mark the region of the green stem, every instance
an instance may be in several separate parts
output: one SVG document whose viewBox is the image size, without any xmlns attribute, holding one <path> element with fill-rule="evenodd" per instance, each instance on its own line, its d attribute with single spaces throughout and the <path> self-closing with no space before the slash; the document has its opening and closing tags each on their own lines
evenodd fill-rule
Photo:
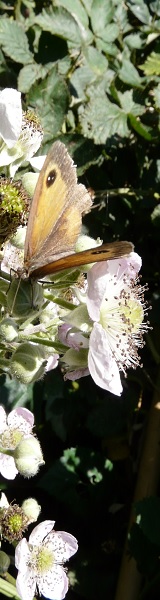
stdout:
<svg viewBox="0 0 160 600">
<path fill-rule="evenodd" d="M 1 593 L 6 596 L 12 598 L 16 600 L 17 600 L 21 599 L 16 590 L 16 583 L 13 577 L 10 576 L 9 573 L 6 573 L 5 575 L 5 579 L 4 579 L 0 577 L 0 593 Z"/>
</svg>

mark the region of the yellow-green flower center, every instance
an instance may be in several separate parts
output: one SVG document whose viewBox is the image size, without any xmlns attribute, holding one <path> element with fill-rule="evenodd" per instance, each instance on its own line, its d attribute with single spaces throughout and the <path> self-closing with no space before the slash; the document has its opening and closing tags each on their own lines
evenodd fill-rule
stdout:
<svg viewBox="0 0 160 600">
<path fill-rule="evenodd" d="M 45 546 L 41 546 L 43 547 L 39 549 L 36 548 L 32 550 L 30 562 L 33 569 L 34 568 L 39 576 L 45 573 L 50 570 L 53 566 L 55 561 L 53 551 Z"/>
</svg>

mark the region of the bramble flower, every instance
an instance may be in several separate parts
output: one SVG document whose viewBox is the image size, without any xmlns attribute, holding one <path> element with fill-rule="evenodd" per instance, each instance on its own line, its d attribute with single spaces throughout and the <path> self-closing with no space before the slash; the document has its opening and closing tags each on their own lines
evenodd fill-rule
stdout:
<svg viewBox="0 0 160 600">
<path fill-rule="evenodd" d="M 8 451 L 6 450 L 13 452 L 23 438 L 30 436 L 33 428 L 34 422 L 34 417 L 31 411 L 25 408 L 20 407 L 11 411 L 7 418 L 4 408 L 0 405 L 0 471 L 3 477 L 9 479 L 13 479 L 17 476 L 18 471 L 16 467 L 14 457 L 4 453 Z"/>
<path fill-rule="evenodd" d="M 18 593 L 23 600 L 32 600 L 37 590 L 41 594 L 50 599 L 57 600 L 62 600 L 65 596 L 68 590 L 68 578 L 66 574 L 66 570 L 63 565 L 78 549 L 78 544 L 76 538 L 67 532 L 61 531 L 53 531 L 55 521 L 50 520 L 46 520 L 34 528 L 28 542 L 24 537 L 18 544 L 15 551 L 15 563 L 18 573 L 16 584 Z"/>
<path fill-rule="evenodd" d="M 9 165 L 10 176 L 13 177 L 23 161 L 30 161 L 30 160 L 39 148 L 42 140 L 42 131 L 37 119 L 33 112 L 29 111 L 23 114 L 21 103 L 21 93 L 11 88 L 6 88 L 0 92 L 0 168 Z"/>
<path fill-rule="evenodd" d="M 144 289 L 140 286 L 137 276 L 141 266 L 141 258 L 133 251 L 129 256 L 96 264 L 90 269 L 87 276 L 88 286 L 83 296 L 83 305 L 77 307 L 65 321 L 70 326 L 60 328 L 60 339 L 70 347 L 64 355 L 63 359 L 67 366 L 65 378 L 74 379 L 87 374 L 87 367 L 95 383 L 101 387 L 117 395 L 122 394 L 122 388 L 120 372 L 126 373 L 127 368 L 136 368 L 139 364 L 138 347 L 143 347 L 143 334 L 149 325 L 143 322 L 145 312 L 145 307 L 143 295 Z M 81 330 L 81 339 L 78 345 L 78 330 Z M 89 348 L 87 352 L 87 341 Z"/>
</svg>

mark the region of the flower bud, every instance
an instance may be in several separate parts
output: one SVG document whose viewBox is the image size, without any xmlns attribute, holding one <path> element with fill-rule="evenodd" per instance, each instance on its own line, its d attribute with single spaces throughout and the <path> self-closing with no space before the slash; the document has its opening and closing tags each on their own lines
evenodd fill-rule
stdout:
<svg viewBox="0 0 160 600">
<path fill-rule="evenodd" d="M 79 252 L 87 250 L 91 248 L 94 248 L 102 244 L 102 239 L 101 241 L 99 237 L 97 240 L 89 236 L 85 235 L 80 235 L 76 243 L 76 247 L 75 248 L 76 252 Z M 91 269 L 94 263 L 94 262 L 90 264 L 88 264 L 82 265 L 81 269 L 83 272 Z"/>
<path fill-rule="evenodd" d="M 37 308 L 41 307 L 43 300 L 43 291 L 42 287 L 36 282 L 31 283 L 30 281 L 26 280 L 20 280 L 15 278 L 12 281 L 8 291 L 7 298 L 8 309 L 11 314 L 16 318 L 20 319 L 28 317 L 31 311 L 33 315 L 33 309 L 37 309 Z"/>
<path fill-rule="evenodd" d="M 38 345 L 28 342 L 26 342 L 19 345 L 19 346 L 13 354 L 10 362 L 10 366 L 12 375 L 18 379 L 23 383 L 27 384 L 38 380 L 44 376 L 46 363 L 44 349 Z"/>
<path fill-rule="evenodd" d="M 2 320 L 0 323 L 0 336 L 2 336 L 7 342 L 11 342 L 17 337 L 18 333 L 18 328 L 14 320 L 10 317 L 7 317 L 3 319 Z"/>
<path fill-rule="evenodd" d="M 41 507 L 38 503 L 36 499 L 32 498 L 29 498 L 25 500 L 24 501 L 22 504 L 22 508 L 24 512 L 28 519 L 29 523 L 36 522 L 38 518 L 41 511 Z"/>
<path fill-rule="evenodd" d="M 24 249 L 25 238 L 26 234 L 26 227 L 23 227 L 19 226 L 15 234 L 10 240 L 11 244 L 14 246 L 19 249 Z"/>
<path fill-rule="evenodd" d="M 31 435 L 27 438 L 23 438 L 15 449 L 14 454 L 14 458 L 16 467 L 21 475 L 28 478 L 33 476 L 37 474 L 40 466 L 44 464 L 43 455 L 41 449 L 40 443 L 39 443 L 38 439 Z"/>
<path fill-rule="evenodd" d="M 9 568 L 10 564 L 10 559 L 8 555 L 3 551 L 0 550 L 0 574 L 3 574 L 7 572 Z"/>
<path fill-rule="evenodd" d="M 27 172 L 22 177 L 22 183 L 26 191 L 30 198 L 32 198 L 34 193 L 35 188 L 39 175 L 39 173 Z"/>
</svg>

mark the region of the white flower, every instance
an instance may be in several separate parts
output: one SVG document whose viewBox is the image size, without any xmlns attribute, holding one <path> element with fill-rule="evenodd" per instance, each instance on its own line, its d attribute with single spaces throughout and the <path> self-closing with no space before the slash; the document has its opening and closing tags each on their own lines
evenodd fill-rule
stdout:
<svg viewBox="0 0 160 600">
<path fill-rule="evenodd" d="M 62 563 L 66 561 L 77 551 L 78 547 L 77 541 L 75 537 L 68 533 L 63 531 L 52 531 L 56 521 L 46 520 L 34 528 L 29 538 L 29 543 L 24 537 L 19 543 L 16 548 L 15 555 L 15 565 L 19 572 L 17 578 L 16 585 L 18 593 L 23 600 L 32 600 L 37 590 L 41 594 L 50 599 L 57 600 L 62 600 L 65 596 L 68 590 L 68 579 Z"/>
<path fill-rule="evenodd" d="M 108 261 L 94 265 L 88 274 L 88 282 L 87 305 L 89 315 L 93 322 L 94 322 L 90 337 L 88 359 L 88 365 L 90 373 L 97 385 L 119 396 L 122 391 L 122 386 L 120 376 L 120 370 L 125 374 L 127 368 L 136 368 L 139 364 L 139 358 L 137 352 L 137 348 L 143 345 L 142 334 L 148 325 L 142 324 L 144 313 L 143 290 L 138 284 L 137 279 L 137 274 L 141 266 L 141 259 L 136 253 L 132 253 L 127 257 Z"/>
<path fill-rule="evenodd" d="M 32 413 L 27 409 L 22 407 L 15 409 L 9 413 L 7 418 L 4 408 L 0 405 L 0 447 L 4 449 L 4 452 L 8 450 L 14 451 L 23 437 L 27 437 L 31 434 L 34 423 L 34 417 Z M 0 472 L 2 476 L 8 479 L 14 479 L 18 473 L 13 456 L 8 455 L 0 451 Z"/>
<path fill-rule="evenodd" d="M 10 88 L 6 88 L 0 92 L 0 135 L 9 148 L 12 148 L 17 140 L 20 134 L 22 123 L 22 115 L 21 98 L 21 94 L 17 90 Z"/>
<path fill-rule="evenodd" d="M 0 168 L 9 165 L 10 175 L 12 178 L 23 161 L 29 161 L 37 151 L 39 149 L 42 139 L 42 132 L 40 127 L 36 120 L 30 112 L 26 113 L 22 113 L 21 98 L 21 93 L 11 88 L 5 88 L 0 94 Z"/>
<path fill-rule="evenodd" d="M 143 333 L 148 329 L 148 323 L 142 323 L 146 312 L 143 295 L 145 289 L 140 286 L 137 277 L 141 264 L 141 258 L 133 251 L 129 256 L 96 264 L 90 269 L 87 278 L 88 286 L 81 300 L 79 295 L 80 305 L 65 317 L 65 324 L 59 327 L 59 338 L 62 343 L 69 347 L 62 359 L 65 365 L 65 379 L 73 380 L 90 374 L 97 385 L 117 395 L 122 394 L 122 388 L 120 372 L 126 373 L 127 368 L 136 368 L 139 364 L 138 347 L 143 347 Z"/>
</svg>

